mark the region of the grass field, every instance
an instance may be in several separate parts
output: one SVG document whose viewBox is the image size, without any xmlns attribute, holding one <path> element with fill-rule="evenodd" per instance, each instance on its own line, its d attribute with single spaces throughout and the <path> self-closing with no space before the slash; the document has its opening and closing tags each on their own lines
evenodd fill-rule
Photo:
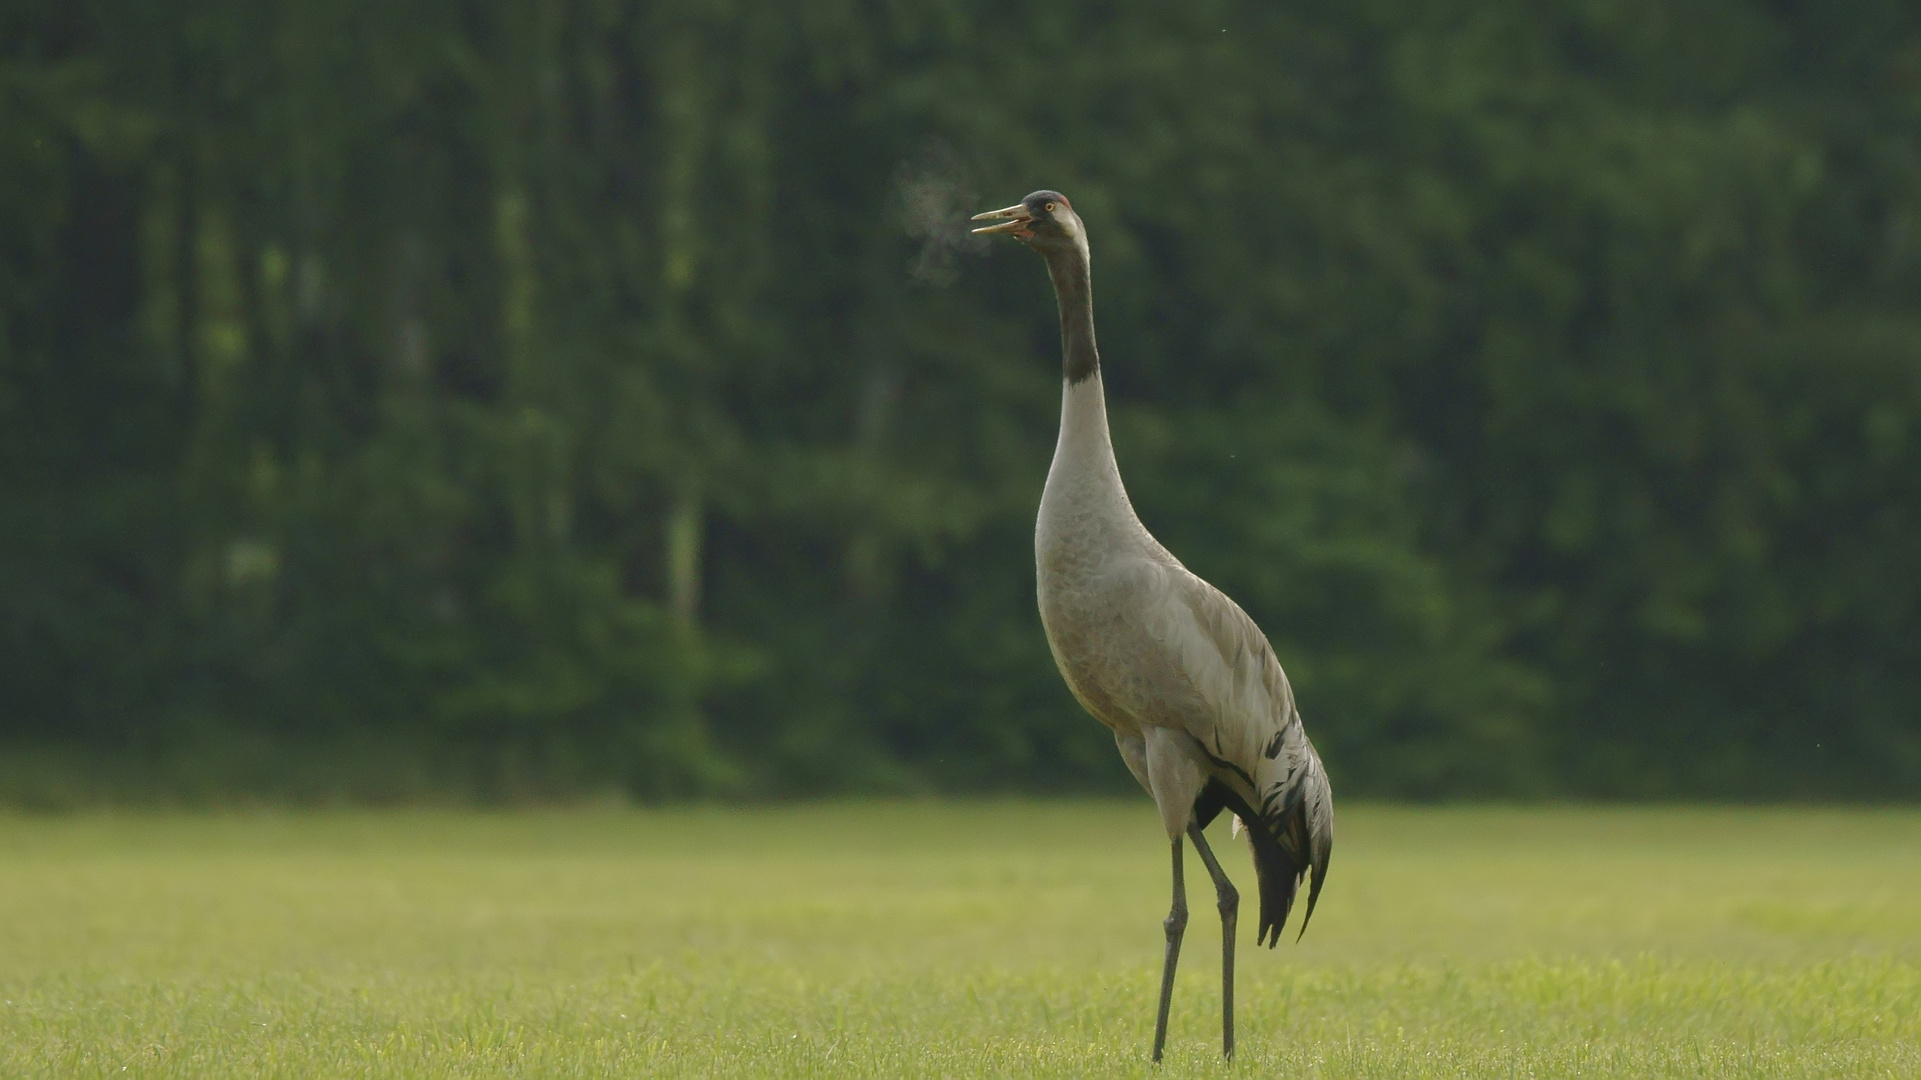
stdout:
<svg viewBox="0 0 1921 1080">
<path fill-rule="evenodd" d="M 1276 1076 L 1921 1076 L 1921 812 L 1808 810 L 1414 809 L 1343 806 L 1330 884 L 1306 941 L 1255 951 L 1251 907 L 1242 916 L 1239 1059 L 1218 1061 L 1218 930 L 1205 877 L 1190 859 L 1193 911 L 1164 1070 L 1146 1064 L 1167 880 L 1157 821 L 1145 802 L 840 805 L 739 810 L 0 817 L 0 1076 Z M 1247 855 L 1216 828 L 1230 870 L 1252 895 Z"/>
</svg>

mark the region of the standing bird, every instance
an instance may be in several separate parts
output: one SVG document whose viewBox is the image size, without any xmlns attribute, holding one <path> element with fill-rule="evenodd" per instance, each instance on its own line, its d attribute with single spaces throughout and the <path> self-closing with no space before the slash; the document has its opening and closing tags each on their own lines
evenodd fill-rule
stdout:
<svg viewBox="0 0 1921 1080">
<path fill-rule="evenodd" d="M 1064 195 L 1044 189 L 1007 208 L 974 216 L 998 222 L 973 231 L 1013 236 L 1044 257 L 1056 293 L 1062 330 L 1064 385 L 1060 433 L 1039 509 L 1035 539 L 1039 607 L 1052 654 L 1071 692 L 1094 717 L 1110 728 L 1129 770 L 1155 800 L 1172 848 L 1172 894 L 1152 1056 L 1162 1058 L 1173 983 L 1187 912 L 1183 872 L 1183 836 L 1190 838 L 1214 882 L 1223 926 L 1223 1054 L 1233 1056 L 1234 953 L 1238 895 L 1201 831 L 1224 809 L 1236 815 L 1251 840 L 1260 896 L 1259 943 L 1276 944 L 1301 882 L 1312 871 L 1303 934 L 1325 879 L 1332 846 L 1332 795 L 1322 764 L 1304 731 L 1288 681 L 1263 634 L 1239 605 L 1182 566 L 1142 525 L 1126 494 L 1111 447 L 1093 323 L 1089 247 L 1083 224 Z"/>
</svg>

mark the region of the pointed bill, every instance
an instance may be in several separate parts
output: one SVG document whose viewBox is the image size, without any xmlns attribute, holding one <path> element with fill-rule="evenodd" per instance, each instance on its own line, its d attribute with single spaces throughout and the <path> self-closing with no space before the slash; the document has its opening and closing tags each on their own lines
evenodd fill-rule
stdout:
<svg viewBox="0 0 1921 1080">
<path fill-rule="evenodd" d="M 1000 223 L 977 228 L 971 231 L 976 234 L 1018 233 L 1032 218 L 1031 212 L 1022 204 L 1016 204 L 1005 208 L 974 215 L 970 220 L 977 221 L 992 220 Z"/>
</svg>

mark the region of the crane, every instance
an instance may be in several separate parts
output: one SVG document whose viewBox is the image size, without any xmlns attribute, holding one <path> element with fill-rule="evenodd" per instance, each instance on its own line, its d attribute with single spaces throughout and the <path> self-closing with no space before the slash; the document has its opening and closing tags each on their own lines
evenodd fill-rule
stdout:
<svg viewBox="0 0 1921 1080">
<path fill-rule="evenodd" d="M 976 233 L 1010 235 L 1043 256 L 1055 291 L 1061 324 L 1064 382 L 1059 437 L 1040 504 L 1035 535 L 1038 603 L 1049 647 L 1069 690 L 1091 715 L 1111 729 L 1126 767 L 1154 799 L 1171 846 L 1172 904 L 1168 915 L 1152 1059 L 1162 1059 L 1174 978 L 1188 913 L 1183 875 L 1183 838 L 1190 840 L 1214 882 L 1223 931 L 1223 1054 L 1234 1055 L 1234 954 L 1239 895 L 1204 838 L 1203 829 L 1225 809 L 1235 815 L 1251 843 L 1260 899 L 1258 943 L 1276 944 L 1301 882 L 1312 874 L 1302 934 L 1322 890 L 1332 848 L 1332 796 L 1324 768 L 1305 732 L 1289 683 L 1264 635 L 1237 603 L 1189 571 L 1146 530 L 1128 499 L 1112 450 L 1093 321 L 1089 246 L 1085 227 L 1065 195 L 1043 189 L 1006 208 L 975 215 Z"/>
</svg>

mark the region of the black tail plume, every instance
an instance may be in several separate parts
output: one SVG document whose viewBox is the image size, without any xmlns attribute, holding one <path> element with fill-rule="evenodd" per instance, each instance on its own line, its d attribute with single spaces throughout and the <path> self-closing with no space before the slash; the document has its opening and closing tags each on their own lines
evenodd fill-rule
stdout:
<svg viewBox="0 0 1921 1080">
<path fill-rule="evenodd" d="M 1276 817 L 1264 817 L 1256 813 L 1246 800 L 1218 780 L 1210 780 L 1195 804 L 1196 819 L 1204 828 L 1224 807 L 1238 816 L 1247 830 L 1253 849 L 1260 903 L 1257 944 L 1276 945 L 1297 896 L 1300 882 L 1311 873 L 1310 891 L 1300 930 L 1302 936 L 1313 913 L 1324 881 L 1331 852 L 1331 810 L 1317 814 L 1314 806 L 1327 807 L 1326 792 L 1302 792 L 1283 806 Z"/>
</svg>

